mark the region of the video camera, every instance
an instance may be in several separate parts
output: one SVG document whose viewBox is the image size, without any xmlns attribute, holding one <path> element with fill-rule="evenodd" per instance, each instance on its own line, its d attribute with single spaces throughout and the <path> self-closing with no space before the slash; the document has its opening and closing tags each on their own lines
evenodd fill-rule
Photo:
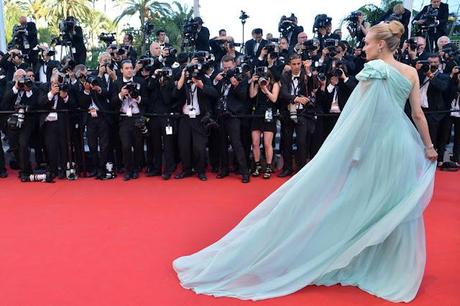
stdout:
<svg viewBox="0 0 460 306">
<path fill-rule="evenodd" d="M 447 58 L 454 58 L 460 55 L 460 52 L 455 44 L 449 43 L 445 45 L 444 45 L 442 49 L 442 50 L 444 53 L 444 57 Z"/>
<path fill-rule="evenodd" d="M 116 42 L 116 36 L 115 38 L 116 33 L 108 33 L 102 32 L 98 37 L 100 41 L 104 42 L 107 46 L 110 46 L 115 40 Z"/>
<path fill-rule="evenodd" d="M 281 18 L 278 25 L 278 31 L 283 37 L 287 37 L 289 34 L 291 32 L 297 27 L 296 22 L 297 18 L 296 17 L 292 12 L 291 15 L 288 17 L 287 18 L 284 14 Z"/>
<path fill-rule="evenodd" d="M 420 71 L 425 74 L 426 73 L 430 71 L 433 73 L 436 71 L 437 71 L 438 67 L 437 65 L 431 65 L 430 61 L 428 60 L 421 60 L 417 61 L 417 64 L 422 64 Z"/>
<path fill-rule="evenodd" d="M 421 20 L 424 22 L 420 25 L 422 29 L 432 28 L 437 26 L 439 24 L 437 19 L 439 12 L 440 11 L 436 8 L 431 7 L 433 6 L 428 6 L 428 8 L 426 12 L 421 16 L 420 20 Z"/>
<path fill-rule="evenodd" d="M 324 42 L 324 48 L 326 48 L 329 52 L 329 56 L 331 57 L 335 57 L 337 54 L 337 49 L 339 42 L 337 39 L 325 39 Z"/>
<path fill-rule="evenodd" d="M 331 25 L 332 19 L 333 18 L 329 17 L 325 14 L 320 14 L 316 16 L 314 21 L 313 30 L 314 33 L 317 33 L 320 28 L 324 28 Z"/>
<path fill-rule="evenodd" d="M 201 63 L 196 63 L 198 64 L 188 64 L 185 69 L 186 69 L 187 75 L 187 79 L 190 80 L 193 78 L 198 78 L 203 72 L 203 67 Z"/>
<path fill-rule="evenodd" d="M 418 44 L 415 38 L 411 38 L 407 40 L 406 41 L 408 45 L 410 50 L 416 51 L 418 48 Z"/>
<path fill-rule="evenodd" d="M 185 23 L 183 27 L 183 47 L 191 47 L 195 46 L 195 44 L 197 37 L 198 33 L 198 29 L 200 25 L 200 23 L 192 18 Z"/>
<path fill-rule="evenodd" d="M 10 115 L 7 120 L 7 124 L 9 128 L 14 130 L 22 128 L 24 124 L 25 118 L 25 114 L 28 110 L 28 106 L 20 104 L 15 106 L 16 112 Z"/>
</svg>

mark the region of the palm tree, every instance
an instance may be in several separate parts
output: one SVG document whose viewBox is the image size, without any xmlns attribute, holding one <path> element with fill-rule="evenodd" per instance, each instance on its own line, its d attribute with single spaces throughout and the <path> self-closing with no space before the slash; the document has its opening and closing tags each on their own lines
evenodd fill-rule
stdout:
<svg viewBox="0 0 460 306">
<path fill-rule="evenodd" d="M 44 5 L 48 10 L 48 16 L 55 16 L 58 20 L 63 19 L 69 16 L 73 16 L 80 21 L 84 21 L 90 15 L 91 7 L 91 0 L 45 0 Z"/>
<path fill-rule="evenodd" d="M 193 10 L 186 5 L 182 5 L 179 1 L 174 1 L 172 4 L 172 8 L 169 10 L 168 15 L 161 18 L 155 20 L 154 24 L 156 28 L 160 28 L 165 30 L 168 36 L 170 43 L 177 48 L 181 45 L 181 40 L 182 30 L 185 23 L 191 18 L 193 14 Z"/>
<path fill-rule="evenodd" d="M 160 2 L 152 0 L 135 0 L 121 1 L 119 0 L 118 3 L 124 6 L 124 11 L 114 20 L 118 24 L 120 20 L 127 16 L 131 16 L 139 14 L 140 25 L 144 25 L 149 19 L 154 19 L 154 17 L 166 16 L 169 12 L 171 8 L 168 3 Z M 142 30 L 141 37 L 142 42 L 145 42 L 146 35 Z M 145 51 L 145 45 L 146 44 L 142 43 L 142 53 L 146 52 Z"/>
</svg>

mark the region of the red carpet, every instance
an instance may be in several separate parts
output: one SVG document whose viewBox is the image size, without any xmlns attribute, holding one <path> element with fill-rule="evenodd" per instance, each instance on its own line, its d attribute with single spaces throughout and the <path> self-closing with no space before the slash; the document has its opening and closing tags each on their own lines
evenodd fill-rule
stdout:
<svg viewBox="0 0 460 306">
<path fill-rule="evenodd" d="M 222 180 L 211 179 L 206 183 L 195 178 L 163 182 L 160 178 L 142 178 L 136 181 L 124 182 L 120 179 L 104 182 L 81 178 L 75 182 L 59 181 L 55 184 L 34 183 L 22 184 L 10 172 L 10 177 L 0 182 L 0 306 L 61 306 L 82 305 L 86 306 L 191 305 L 255 305 L 250 301 L 202 296 L 181 288 L 171 267 L 171 261 L 176 257 L 194 252 L 218 239 L 231 228 L 266 196 L 285 180 L 274 178 L 270 180 L 255 179 L 249 184 L 243 186 L 235 176 Z M 427 232 L 428 261 L 425 276 L 417 298 L 411 305 L 460 305 L 460 173 L 447 173 L 437 172 L 434 198 L 425 215 Z M 257 302 L 256 305 L 316 305 L 395 305 L 364 293 L 355 287 L 308 287 L 290 296 Z"/>
</svg>

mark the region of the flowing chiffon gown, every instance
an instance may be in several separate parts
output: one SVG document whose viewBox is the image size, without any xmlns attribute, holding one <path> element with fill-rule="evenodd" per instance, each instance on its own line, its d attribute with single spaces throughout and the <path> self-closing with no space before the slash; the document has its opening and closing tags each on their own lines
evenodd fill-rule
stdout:
<svg viewBox="0 0 460 306">
<path fill-rule="evenodd" d="M 336 284 L 356 286 L 369 293 L 393 302 L 409 302 L 415 297 L 422 281 L 426 259 L 424 226 L 422 213 L 432 197 L 436 165 L 425 157 L 421 137 L 404 112 L 404 106 L 412 87 L 412 83 L 395 68 L 381 60 L 367 62 L 357 78 L 360 82 L 350 97 L 335 127 L 315 157 L 305 167 L 262 202 L 225 236 L 213 244 L 192 255 L 178 258 L 172 263 L 183 287 L 202 294 L 258 300 L 287 295 L 310 285 L 332 285 Z"/>
</svg>

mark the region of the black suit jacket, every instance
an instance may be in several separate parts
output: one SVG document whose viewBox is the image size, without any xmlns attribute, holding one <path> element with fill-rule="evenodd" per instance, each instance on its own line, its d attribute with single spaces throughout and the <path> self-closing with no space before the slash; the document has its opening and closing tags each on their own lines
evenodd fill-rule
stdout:
<svg viewBox="0 0 460 306">
<path fill-rule="evenodd" d="M 264 39 L 262 39 L 260 43 L 256 53 L 254 53 L 254 49 L 256 44 L 256 41 L 253 39 L 249 40 L 245 43 L 245 54 L 253 58 L 257 58 L 260 54 L 263 47 L 265 47 L 268 43 L 268 41 Z"/>
<path fill-rule="evenodd" d="M 121 107 L 123 101 L 119 99 L 119 94 L 123 86 L 125 85 L 123 81 L 123 77 L 120 78 L 113 82 L 112 86 L 112 90 L 109 91 L 112 93 L 112 100 L 111 102 L 115 111 L 119 111 Z M 133 77 L 133 82 L 138 83 L 141 85 L 141 91 L 140 89 L 141 95 L 141 101 L 139 105 L 139 110 L 142 111 L 144 107 L 147 103 L 148 97 L 146 94 L 145 82 L 143 78 L 136 76 Z"/>
<path fill-rule="evenodd" d="M 218 92 L 212 84 L 211 79 L 205 76 L 200 77 L 204 85 L 203 89 L 197 88 L 198 103 L 200 108 L 201 115 L 204 115 L 208 113 L 212 113 L 212 101 L 218 98 Z M 177 87 L 175 87 L 174 97 L 177 97 L 179 110 L 181 113 L 182 109 L 187 102 L 186 93 L 186 86 L 188 86 L 185 82 L 181 89 L 177 89 Z"/>
<path fill-rule="evenodd" d="M 447 35 L 447 24 L 448 20 L 449 12 L 448 4 L 444 3 L 441 2 L 438 10 L 438 14 L 437 19 L 439 20 L 439 24 L 437 27 L 438 35 L 440 36 Z M 420 20 L 422 16 L 426 13 L 431 4 L 423 7 L 423 8 L 414 18 L 414 20 Z"/>
<path fill-rule="evenodd" d="M 247 114 L 249 110 L 248 107 L 248 80 L 249 79 L 245 78 L 240 81 L 237 87 L 231 85 L 227 96 L 227 109 L 233 114 L 239 115 L 243 114 Z M 219 94 L 219 97 L 223 97 L 223 90 L 224 84 L 229 84 L 223 80 L 222 80 L 217 83 L 216 88 Z"/>
<path fill-rule="evenodd" d="M 196 50 L 197 51 L 209 51 L 210 49 L 209 41 L 210 33 L 208 29 L 209 28 L 204 27 L 203 26 L 197 36 L 195 44 Z"/>
<path fill-rule="evenodd" d="M 279 98 L 280 106 L 280 111 L 282 115 L 288 115 L 288 104 L 294 103 L 294 99 L 298 96 L 291 94 L 293 85 L 292 78 L 292 71 L 288 71 L 283 74 L 281 78 L 281 82 L 280 99 Z M 302 70 L 300 75 L 300 79 L 298 85 L 298 95 L 301 95 L 307 97 L 309 96 L 309 91 L 308 89 L 312 87 L 312 78 L 308 77 L 304 71 Z M 316 103 L 308 102 L 303 109 L 298 109 L 298 114 L 309 116 L 313 116 L 316 109 Z"/>
<path fill-rule="evenodd" d="M 48 95 L 50 88 L 50 84 L 48 84 L 48 90 L 44 90 L 38 100 L 38 107 L 43 110 L 48 110 L 51 112 L 53 111 L 54 101 L 54 97 L 50 102 Z M 57 101 L 56 110 L 70 110 L 76 108 L 76 102 L 73 96 L 68 92 L 68 99 L 66 103 L 57 93 L 58 98 Z M 40 115 L 40 126 L 44 125 L 45 120 L 49 113 L 44 113 Z M 58 113 L 58 119 L 68 117 L 68 114 L 64 113 Z"/>
<path fill-rule="evenodd" d="M 346 103 L 352 92 L 357 85 L 358 83 L 357 79 L 353 76 L 349 76 L 349 79 L 345 82 L 341 80 L 340 80 L 338 84 L 338 88 L 337 97 L 340 110 L 342 111 L 345 106 Z"/>
<path fill-rule="evenodd" d="M 446 93 L 448 93 L 449 83 L 450 85 L 450 79 L 448 75 L 441 73 L 437 73 L 429 82 L 428 88 L 427 90 L 428 108 L 424 108 L 424 110 L 429 111 L 433 111 L 450 110 L 450 101 L 446 101 Z M 444 118 L 447 114 L 430 114 L 430 117 L 436 119 L 440 119 Z M 425 78 L 424 74 L 419 72 L 420 87 L 422 87 L 424 83 Z"/>
</svg>

